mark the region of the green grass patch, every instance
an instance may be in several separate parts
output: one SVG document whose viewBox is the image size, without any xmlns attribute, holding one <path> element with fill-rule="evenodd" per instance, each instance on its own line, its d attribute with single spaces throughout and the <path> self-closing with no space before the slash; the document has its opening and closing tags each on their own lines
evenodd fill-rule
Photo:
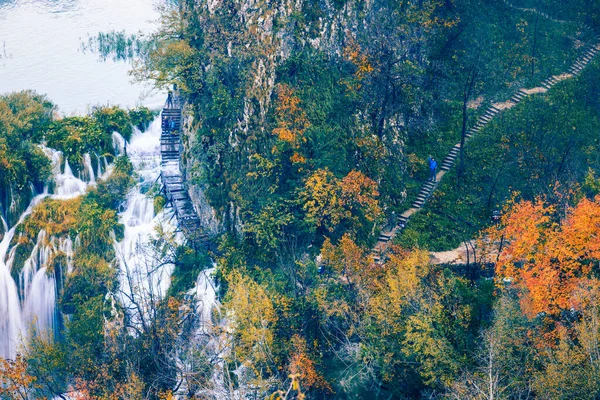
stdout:
<svg viewBox="0 0 600 400">
<path fill-rule="evenodd" d="M 597 95 L 600 89 L 600 83 L 596 78 L 600 72 L 599 62 L 595 61 L 578 78 L 561 82 L 548 92 L 528 97 L 512 109 L 503 112 L 469 141 L 465 149 L 465 171 L 462 177 L 458 178 L 456 168 L 448 173 L 423 211 L 412 217 L 406 229 L 398 240 L 404 246 L 416 246 L 438 251 L 457 247 L 462 241 L 472 238 L 477 231 L 489 224 L 492 211 L 499 209 L 515 193 L 528 200 L 540 195 L 559 202 L 561 193 L 577 192 L 589 177 L 590 171 L 598 171 L 600 167 L 600 142 L 598 135 L 600 128 L 600 100 Z"/>
</svg>

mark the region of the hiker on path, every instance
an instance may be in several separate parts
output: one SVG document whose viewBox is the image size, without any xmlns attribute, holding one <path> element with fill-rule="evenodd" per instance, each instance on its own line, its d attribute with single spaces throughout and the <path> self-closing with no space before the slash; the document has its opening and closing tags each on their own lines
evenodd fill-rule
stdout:
<svg viewBox="0 0 600 400">
<path fill-rule="evenodd" d="M 173 92 L 169 90 L 167 99 L 167 103 L 166 104 L 167 108 L 173 108 L 174 104 L 173 103 Z"/>
<path fill-rule="evenodd" d="M 434 182 L 436 182 L 437 162 L 435 159 L 430 156 L 429 156 L 428 160 L 430 172 L 430 180 Z"/>
<path fill-rule="evenodd" d="M 169 126 L 170 129 L 172 134 L 175 134 L 176 128 L 176 121 L 174 119 L 170 119 Z"/>
</svg>

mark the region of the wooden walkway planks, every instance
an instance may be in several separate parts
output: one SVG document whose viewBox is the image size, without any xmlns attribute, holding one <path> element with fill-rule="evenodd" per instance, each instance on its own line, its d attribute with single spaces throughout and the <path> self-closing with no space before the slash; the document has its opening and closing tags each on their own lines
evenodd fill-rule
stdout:
<svg viewBox="0 0 600 400">
<path fill-rule="evenodd" d="M 161 115 L 162 130 L 161 139 L 161 178 L 163 185 L 163 190 L 166 200 L 166 205 L 173 207 L 174 213 L 178 221 L 179 228 L 187 239 L 194 244 L 200 244 L 206 247 L 210 247 L 209 237 L 203 230 L 199 219 L 187 190 L 184 178 L 180 168 L 180 159 L 183 148 L 181 140 L 182 106 L 181 98 L 175 96 L 172 104 L 167 103 L 163 109 Z"/>
</svg>

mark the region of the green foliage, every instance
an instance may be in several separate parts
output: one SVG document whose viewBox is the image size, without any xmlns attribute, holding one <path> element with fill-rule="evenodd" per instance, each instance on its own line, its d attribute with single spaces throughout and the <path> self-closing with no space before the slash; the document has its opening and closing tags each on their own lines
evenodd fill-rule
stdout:
<svg viewBox="0 0 600 400">
<path fill-rule="evenodd" d="M 164 209 L 166 202 L 166 200 L 164 196 L 158 195 L 154 197 L 153 204 L 155 213 L 159 213 Z"/>
<path fill-rule="evenodd" d="M 84 154 L 89 153 L 96 153 L 102 155 L 109 154 L 113 154 L 112 138 L 111 133 L 104 132 L 95 119 L 89 116 L 83 117 L 69 117 L 52 122 L 45 134 L 45 138 L 49 147 L 60 150 L 69 161 L 75 166 L 82 164 Z"/>
<path fill-rule="evenodd" d="M 195 250 L 185 246 L 181 246 L 176 249 L 175 268 L 173 272 L 171 284 L 169 288 L 168 296 L 180 297 L 194 287 L 196 281 L 198 276 L 201 271 L 210 267 L 210 259 L 208 255 L 205 251 Z"/>
<path fill-rule="evenodd" d="M 34 331 L 31 332 L 26 354 L 27 362 L 27 372 L 36 377 L 39 384 L 34 393 L 37 398 L 52 398 L 65 392 L 67 388 L 67 383 L 69 367 L 68 361 L 67 348 L 64 343 L 51 335 L 49 336 L 44 333 Z"/>
<path fill-rule="evenodd" d="M 7 209 L 9 204 L 5 204 L 10 187 L 19 192 L 29 188 L 29 183 L 38 184 L 45 181 L 50 175 L 50 162 L 41 149 L 35 145 L 41 141 L 42 133 L 51 122 L 54 105 L 45 97 L 29 91 L 0 96 L 0 204 Z"/>
<path fill-rule="evenodd" d="M 105 134 L 110 135 L 114 132 L 118 132 L 128 141 L 130 140 L 132 132 L 132 122 L 130 114 L 126 111 L 116 106 L 110 107 L 96 107 L 93 111 L 92 116 Z"/>
<path fill-rule="evenodd" d="M 600 128 L 600 120 L 597 113 L 599 102 L 595 94 L 600 88 L 595 77 L 599 69 L 598 63 L 594 62 L 580 77 L 559 84 L 546 94 L 540 94 L 529 97 L 513 108 L 502 113 L 470 140 L 465 149 L 465 159 L 466 171 L 458 184 L 455 170 L 450 171 L 423 212 L 413 216 L 400 240 L 403 245 L 424 247 L 434 250 L 444 250 L 457 247 L 461 242 L 472 238 L 473 234 L 489 223 L 492 212 L 501 209 L 504 203 L 517 191 L 524 199 L 532 199 L 539 195 L 543 195 L 560 204 L 580 190 L 582 184 L 585 194 L 592 195 L 594 184 L 589 171 L 600 169 L 599 146 L 596 133 Z M 567 193 L 559 196 L 558 192 Z"/>
<path fill-rule="evenodd" d="M 148 129 L 149 125 L 154 119 L 158 113 L 153 111 L 148 108 L 143 106 L 139 106 L 134 109 L 129 110 L 129 116 L 132 125 L 136 127 L 143 132 Z"/>
<path fill-rule="evenodd" d="M 125 200 L 128 192 L 136 182 L 133 166 L 127 156 L 118 156 L 115 161 L 115 167 L 113 172 L 110 176 L 103 180 L 99 181 L 95 188 L 90 189 L 87 195 L 87 198 L 98 204 L 100 209 L 116 210 Z"/>
</svg>

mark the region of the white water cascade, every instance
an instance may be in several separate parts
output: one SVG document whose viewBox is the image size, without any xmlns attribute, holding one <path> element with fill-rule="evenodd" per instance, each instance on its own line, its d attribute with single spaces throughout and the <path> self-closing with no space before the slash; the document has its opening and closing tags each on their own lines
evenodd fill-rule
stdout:
<svg viewBox="0 0 600 400">
<path fill-rule="evenodd" d="M 49 271 L 48 267 L 53 255 L 60 253 L 65 255 L 68 269 L 70 269 L 74 247 L 71 238 L 48 238 L 44 230 L 38 232 L 37 240 L 29 256 L 25 261 L 21 271 L 17 274 L 10 274 L 20 245 L 19 237 L 15 237 L 18 228 L 37 204 L 47 197 L 58 199 L 70 199 L 85 193 L 89 184 L 94 184 L 75 177 L 67 160 L 63 160 L 62 153 L 42 146 L 45 153 L 52 161 L 53 178 L 55 183 L 54 194 L 49 194 L 46 187 L 43 193 L 35 196 L 16 224 L 6 232 L 0 243 L 0 317 L 0 357 L 13 358 L 21 344 L 21 340 L 27 337 L 28 330 L 32 328 L 41 334 L 51 334 L 56 327 L 57 318 L 56 303 L 56 278 L 55 271 Z M 6 231 L 6 223 L 3 219 L 3 223 Z M 12 275 L 17 275 L 16 282 Z"/>
<path fill-rule="evenodd" d="M 145 193 L 159 181 L 161 167 L 160 148 L 161 122 L 158 117 L 144 134 L 135 128 L 130 143 L 126 146 L 128 156 L 134 167 L 139 183 L 128 193 L 126 208 L 118 214 L 120 221 L 125 227 L 123 240 L 115 243 L 115 250 L 119 261 L 120 271 L 120 291 L 119 300 L 129 312 L 131 319 L 137 323 L 147 316 L 143 315 L 151 308 L 151 301 L 158 301 L 165 296 L 170 284 L 170 279 L 174 266 L 154 257 L 150 247 L 150 239 L 156 237 L 156 228 L 159 224 L 163 231 L 175 235 L 175 241 L 180 245 L 184 239 L 181 233 L 176 233 L 176 222 L 171 210 L 167 209 L 155 215 L 153 198 Z M 115 147 L 123 151 L 125 147 L 125 142 L 120 135 L 114 135 L 113 140 Z"/>
<path fill-rule="evenodd" d="M 94 169 L 90 155 L 85 156 L 81 171 L 75 176 L 68 161 L 57 151 L 42 146 L 46 155 L 51 159 L 54 187 L 51 195 L 46 187 L 44 193 L 35 197 L 16 225 L 7 230 L 6 222 L 1 220 L 6 232 L 0 244 L 0 357 L 13 358 L 30 330 L 34 329 L 39 334 L 56 332 L 59 315 L 56 306 L 57 296 L 57 280 L 73 270 L 73 254 L 78 250 L 78 237 L 52 237 L 43 230 L 37 233 L 37 240 L 18 274 L 11 272 L 20 244 L 19 227 L 37 204 L 46 197 L 61 200 L 71 199 L 85 193 L 90 185 L 94 185 L 97 179 L 105 178 L 113 169 L 104 158 L 97 158 L 99 164 Z M 183 235 L 176 232 L 176 221 L 171 210 L 166 209 L 155 215 L 153 198 L 146 193 L 158 180 L 161 168 L 160 151 L 161 122 L 158 117 L 145 133 L 135 129 L 130 143 L 125 148 L 125 142 L 119 134 L 112 135 L 116 151 L 122 152 L 126 149 L 135 170 L 135 176 L 138 182 L 128 195 L 126 203 L 119 213 L 120 222 L 124 225 L 124 238 L 119 242 L 115 241 L 114 248 L 119 262 L 120 294 L 116 296 L 130 315 L 131 321 L 139 322 L 151 305 L 150 301 L 157 301 L 166 295 L 174 266 L 154 256 L 150 248 L 150 240 L 157 237 L 156 227 L 160 225 L 162 232 L 172 233 L 174 242 L 180 245 L 184 240 Z M 205 271 L 199 276 L 195 287 L 190 293 L 198 302 L 197 310 L 202 319 L 208 321 L 212 308 L 216 303 L 216 294 L 209 271 Z M 64 269 L 59 274 L 50 267 L 53 257 L 59 254 L 64 255 Z"/>
<path fill-rule="evenodd" d="M 128 155 L 139 178 L 139 182 L 129 194 L 126 209 L 119 214 L 121 223 L 125 226 L 124 239 L 114 245 L 120 266 L 120 301 L 129 312 L 132 321 L 139 324 L 149 320 L 150 315 L 145 315 L 152 307 L 152 303 L 164 298 L 170 285 L 171 277 L 174 265 L 155 255 L 150 245 L 150 239 L 157 239 L 157 225 L 167 237 L 171 236 L 176 244 L 182 244 L 185 238 L 181 232 L 177 232 L 177 221 L 170 207 L 155 215 L 153 198 L 144 193 L 159 180 L 161 168 L 160 147 L 161 121 L 158 117 L 144 134 L 135 129 L 131 141 L 126 147 Z M 216 293 L 208 271 L 203 271 L 200 275 L 193 293 L 200 306 L 198 312 L 203 320 L 209 318 L 209 312 L 216 303 Z M 114 138 L 115 147 L 123 150 L 126 144 L 117 134 Z"/>
</svg>

